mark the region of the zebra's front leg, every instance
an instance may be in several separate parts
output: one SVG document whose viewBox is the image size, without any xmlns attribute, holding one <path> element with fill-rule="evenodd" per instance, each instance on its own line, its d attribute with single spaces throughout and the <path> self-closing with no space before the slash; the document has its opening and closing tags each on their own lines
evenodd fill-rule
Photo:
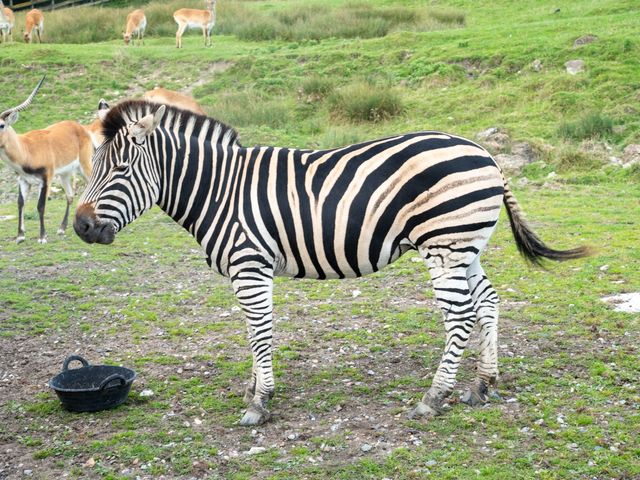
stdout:
<svg viewBox="0 0 640 480">
<path fill-rule="evenodd" d="M 457 371 L 472 330 L 476 320 L 476 316 L 465 273 L 466 269 L 448 269 L 436 267 L 427 259 L 437 301 L 444 315 L 446 335 L 446 342 L 442 358 L 430 387 L 414 410 L 409 413 L 410 419 L 422 416 L 434 416 L 442 413 L 442 407 L 446 398 L 450 395 L 454 388 Z"/>
<path fill-rule="evenodd" d="M 272 335 L 273 327 L 272 306 L 273 270 L 264 266 L 257 267 L 238 268 L 231 275 L 234 291 L 246 317 L 248 336 L 253 358 L 252 378 L 245 394 L 245 400 L 248 404 L 246 411 L 239 424 L 247 426 L 259 425 L 268 421 L 271 415 L 267 408 L 268 402 L 273 396 L 275 388 L 272 364 Z"/>
</svg>

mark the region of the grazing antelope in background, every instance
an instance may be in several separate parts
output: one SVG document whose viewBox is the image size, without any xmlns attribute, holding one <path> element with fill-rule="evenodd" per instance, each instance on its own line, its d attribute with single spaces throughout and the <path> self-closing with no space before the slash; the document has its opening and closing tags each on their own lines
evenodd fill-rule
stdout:
<svg viewBox="0 0 640 480">
<path fill-rule="evenodd" d="M 123 34 L 125 44 L 128 45 L 132 41 L 132 37 L 137 36 L 138 44 L 143 43 L 143 38 L 147 23 L 146 17 L 142 9 L 137 9 L 128 14 L 126 21 L 126 30 Z M 135 40 L 131 43 L 135 46 Z"/>
<path fill-rule="evenodd" d="M 42 35 L 44 32 L 44 17 L 41 11 L 34 8 L 27 13 L 25 23 L 24 39 L 25 43 L 31 43 L 34 29 L 38 38 L 38 42 L 41 43 L 42 39 Z"/>
<path fill-rule="evenodd" d="M 102 121 L 106 116 L 110 108 L 109 104 L 103 99 L 100 99 L 98 107 L 97 118 L 93 122 L 88 125 L 83 125 L 84 128 L 90 136 L 94 147 L 96 148 L 100 146 L 104 139 L 102 132 Z"/>
<path fill-rule="evenodd" d="M 44 222 L 44 213 L 47 196 L 54 176 L 58 175 L 66 194 L 67 206 L 58 234 L 64 234 L 67 225 L 69 210 L 74 194 L 72 183 L 73 173 L 79 168 L 86 179 L 91 177 L 91 158 L 93 154 L 93 144 L 87 131 L 77 122 L 63 121 L 50 126 L 45 129 L 31 131 L 21 135 L 16 133 L 12 126 L 18 119 L 18 113 L 29 106 L 43 81 L 43 77 L 27 99 L 21 104 L 0 113 L 0 158 L 18 174 L 19 193 L 18 198 L 19 221 L 16 242 L 20 243 L 25 240 L 24 219 L 24 207 L 31 185 L 38 185 L 40 189 L 38 208 L 40 227 L 39 243 L 47 243 Z"/>
<path fill-rule="evenodd" d="M 216 0 L 205 0 L 206 10 L 183 8 L 174 12 L 174 19 L 178 25 L 178 29 L 176 35 L 176 48 L 182 48 L 182 36 L 187 28 L 202 28 L 205 46 L 211 46 L 211 32 L 215 24 L 216 16 L 215 10 Z"/>
<path fill-rule="evenodd" d="M 15 22 L 15 16 L 13 12 L 10 8 L 4 7 L 3 3 L 4 2 L 0 1 L 0 34 L 3 42 L 7 42 L 8 38 L 13 42 L 13 37 L 12 33 Z"/>
<path fill-rule="evenodd" d="M 207 115 L 203 108 L 190 96 L 177 92 L 160 87 L 156 87 L 152 90 L 148 91 L 143 94 L 143 98 L 151 102 L 169 105 L 201 115 L 207 116 Z"/>
</svg>

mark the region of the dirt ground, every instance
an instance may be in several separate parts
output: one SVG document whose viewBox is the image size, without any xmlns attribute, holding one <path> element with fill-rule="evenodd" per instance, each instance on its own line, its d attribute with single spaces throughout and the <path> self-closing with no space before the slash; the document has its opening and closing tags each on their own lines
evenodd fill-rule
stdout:
<svg viewBox="0 0 640 480">
<path fill-rule="evenodd" d="M 428 383 L 437 366 L 438 348 L 426 347 L 424 352 L 429 367 L 424 369 L 420 346 L 408 346 L 387 351 L 377 351 L 346 341 L 324 342 L 312 340 L 336 331 L 371 330 L 385 328 L 384 324 L 370 322 L 363 326 L 362 319 L 347 314 L 339 325 L 314 316 L 291 318 L 279 312 L 276 322 L 276 347 L 306 340 L 309 347 L 297 358 L 288 360 L 276 391 L 287 390 L 286 399 L 274 399 L 272 410 L 274 417 L 270 423 L 253 429 L 220 426 L 206 411 L 185 411 L 178 397 L 166 413 L 189 424 L 219 447 L 218 460 L 223 470 L 225 462 L 245 454 L 253 446 L 279 449 L 286 453 L 297 445 L 309 445 L 309 440 L 315 437 L 345 436 L 342 445 L 321 444 L 321 457 L 307 459 L 311 463 L 343 465 L 353 459 L 385 456 L 398 447 L 410 448 L 425 444 L 442 447 L 442 437 L 420 429 L 407 428 L 405 416 L 422 391 L 419 385 L 403 384 L 381 396 L 377 394 L 376 384 L 384 385 L 414 375 Z M 141 392 L 150 378 L 162 379 L 178 374 L 183 378 L 216 376 L 211 362 L 197 359 L 198 354 L 212 345 L 223 342 L 229 333 L 244 334 L 244 325 L 240 313 L 233 309 L 217 314 L 236 317 L 236 331 L 205 335 L 185 342 L 159 335 L 149 335 L 141 342 L 135 342 L 126 327 L 107 334 L 108 327 L 118 320 L 107 314 L 95 320 L 95 328 L 88 333 L 74 326 L 62 333 L 0 338 L 0 358 L 6 359 L 0 383 L 0 395 L 4 404 L 32 402 L 39 394 L 53 395 L 47 387 L 48 380 L 59 372 L 61 360 L 72 352 L 80 352 L 89 359 L 108 358 L 127 365 L 135 358 L 162 351 L 182 359 L 182 365 L 145 365 L 134 384 L 134 391 Z M 60 474 L 52 459 L 34 460 L 33 449 L 17 440 L 21 432 L 30 431 L 33 418 L 28 414 L 3 417 L 3 428 L 17 435 L 1 444 L 0 478 L 22 478 L 29 470 L 37 478 L 51 478 Z M 66 431 L 74 443 L 107 438 L 121 430 L 106 418 L 83 413 L 59 423 L 55 416 L 48 416 L 41 427 L 56 438 Z M 511 344 L 520 343 L 519 355 L 535 354 L 541 346 L 527 344 L 509 318 L 510 304 L 504 306 L 500 349 L 508 355 Z M 330 366 L 347 366 L 359 372 L 365 372 L 365 380 L 354 380 L 346 377 L 311 385 L 306 380 L 309 374 Z M 502 417 L 517 418 L 521 413 L 519 404 L 511 400 L 515 391 L 508 375 L 502 378 L 500 390 L 505 400 L 499 404 Z M 248 355 L 247 346 L 225 344 L 223 354 L 231 361 L 244 361 Z M 194 324 L 207 324 L 218 311 L 193 304 Z M 204 269 L 190 280 L 189 288 L 197 288 L 208 283 L 224 281 Z M 346 394 L 347 400 L 327 408 L 321 399 L 316 405 L 305 406 L 308 399 L 336 394 Z M 24 281 L 56 275 L 63 265 L 19 274 Z M 400 297 L 395 301 L 423 305 L 425 309 L 435 309 L 435 304 L 414 291 L 412 297 Z M 464 362 L 460 377 L 469 379 L 474 357 L 469 355 Z M 244 382 L 240 382 L 232 391 L 219 393 L 223 396 L 243 395 Z M 356 280 L 341 283 L 345 296 L 358 285 Z M 114 458 L 114 465 L 121 471 L 136 471 L 136 465 L 121 464 Z M 172 282 L 159 277 L 157 295 Z M 72 460 L 80 467 L 90 460 L 86 456 Z M 297 329 L 279 329 L 283 323 L 295 324 Z M 373 394 L 367 396 L 360 389 L 371 385 Z M 461 391 L 457 391 L 450 400 L 455 404 Z M 153 478 L 138 470 L 139 478 Z M 199 426 L 193 423 L 194 414 L 199 420 Z M 385 288 L 395 288 L 395 284 L 387 284 Z M 469 350 L 475 350 L 475 340 Z"/>
</svg>

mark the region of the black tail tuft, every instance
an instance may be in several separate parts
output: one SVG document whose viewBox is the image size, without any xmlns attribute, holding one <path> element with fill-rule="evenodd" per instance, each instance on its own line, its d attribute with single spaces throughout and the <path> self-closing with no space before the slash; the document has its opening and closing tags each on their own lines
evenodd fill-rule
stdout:
<svg viewBox="0 0 640 480">
<path fill-rule="evenodd" d="M 505 181 L 505 193 L 504 200 L 512 231 L 519 251 L 527 261 L 542 267 L 544 258 L 556 261 L 563 261 L 586 257 L 593 253 L 590 248 L 584 246 L 567 250 L 556 250 L 549 247 L 539 238 L 526 222 L 521 212 L 518 204 Z"/>
</svg>

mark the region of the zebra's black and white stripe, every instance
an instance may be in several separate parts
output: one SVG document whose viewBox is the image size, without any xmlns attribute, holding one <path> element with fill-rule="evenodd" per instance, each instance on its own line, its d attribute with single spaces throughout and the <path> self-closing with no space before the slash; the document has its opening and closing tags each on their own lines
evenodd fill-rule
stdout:
<svg viewBox="0 0 640 480">
<path fill-rule="evenodd" d="M 549 249 L 527 226 L 498 166 L 486 150 L 469 140 L 439 132 L 418 132 L 322 151 L 240 146 L 236 132 L 216 120 L 143 102 L 129 101 L 112 108 L 104 122 L 105 143 L 96 151 L 93 176 L 81 200 L 74 225 L 79 235 L 88 242 L 110 243 L 117 232 L 156 203 L 185 229 L 203 246 L 210 265 L 230 280 L 247 318 L 248 333 L 254 360 L 252 380 L 245 397 L 249 405 L 242 424 L 259 424 L 268 418 L 267 402 L 274 392 L 272 365 L 272 288 L 274 275 L 322 279 L 356 277 L 379 270 L 409 250 L 418 250 L 429 270 L 438 303 L 445 317 L 446 342 L 442 359 L 431 386 L 412 414 L 436 414 L 453 387 L 459 362 L 475 323 L 480 324 L 481 346 L 477 377 L 464 397 L 470 403 L 486 402 L 487 387 L 497 379 L 498 298 L 480 264 L 479 257 L 495 227 L 502 203 L 506 204 L 517 245 L 526 258 L 535 262 L 544 257 L 560 260 L 585 256 L 586 248 L 563 251 Z"/>
</svg>

